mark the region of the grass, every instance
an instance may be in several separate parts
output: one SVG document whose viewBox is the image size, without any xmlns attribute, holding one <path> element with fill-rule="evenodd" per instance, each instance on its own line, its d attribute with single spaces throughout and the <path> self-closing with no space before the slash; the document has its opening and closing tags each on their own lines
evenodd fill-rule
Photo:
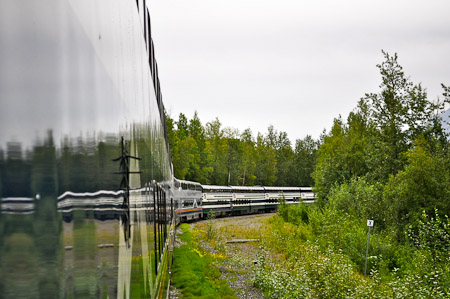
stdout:
<svg viewBox="0 0 450 299">
<path fill-rule="evenodd" d="M 230 288 L 225 280 L 220 278 L 221 273 L 217 267 L 218 260 L 223 259 L 220 256 L 211 254 L 205 251 L 198 245 L 198 241 L 194 236 L 193 232 L 189 228 L 189 224 L 182 224 L 179 228 L 182 232 L 179 238 L 184 244 L 174 250 L 174 264 L 173 269 L 172 284 L 181 291 L 183 298 L 238 298 L 234 295 L 234 291 Z"/>
</svg>

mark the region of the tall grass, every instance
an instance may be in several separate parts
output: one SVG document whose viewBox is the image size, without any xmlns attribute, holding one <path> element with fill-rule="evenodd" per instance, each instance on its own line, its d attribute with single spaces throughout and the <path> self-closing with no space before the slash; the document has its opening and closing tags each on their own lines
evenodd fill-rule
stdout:
<svg viewBox="0 0 450 299">
<path fill-rule="evenodd" d="M 182 232 L 180 239 L 184 244 L 174 250 L 174 264 L 172 280 L 172 284 L 182 292 L 182 298 L 209 298 L 213 299 L 222 298 L 236 298 L 233 291 L 228 285 L 226 281 L 220 278 L 221 274 L 216 266 L 217 262 L 217 257 L 212 255 L 201 248 L 193 233 L 190 229 L 188 224 L 182 224 L 179 228 Z"/>
</svg>

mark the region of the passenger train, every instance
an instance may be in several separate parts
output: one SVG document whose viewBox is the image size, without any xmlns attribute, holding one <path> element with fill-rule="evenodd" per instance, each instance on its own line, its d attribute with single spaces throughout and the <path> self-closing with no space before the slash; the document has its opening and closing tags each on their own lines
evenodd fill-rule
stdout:
<svg viewBox="0 0 450 299">
<path fill-rule="evenodd" d="M 184 204 L 177 205 L 177 223 L 194 219 L 205 218 L 211 211 L 216 216 L 242 215 L 255 213 L 272 212 L 276 210 L 281 200 L 285 200 L 286 204 L 292 204 L 302 202 L 308 203 L 314 201 L 314 194 L 311 187 L 270 187 L 256 186 L 252 187 L 246 186 L 229 186 L 201 185 L 195 182 L 182 181 L 182 186 L 188 190 L 195 190 L 195 192 L 189 192 L 190 196 L 189 199 L 190 205 Z M 186 196 L 176 200 L 186 202 Z M 175 179 L 175 184 L 180 181 Z M 195 205 L 193 209 L 189 207 Z"/>
<path fill-rule="evenodd" d="M 290 204 L 313 198 L 311 188 L 212 186 L 174 179 L 168 143 L 162 94 L 151 31 L 148 0 L 100 0 L 82 1 L 60 0 L 1 0 L 0 5 L 0 293 L 1 298 L 168 298 L 175 225 L 180 222 L 203 218 L 212 211 L 217 215 L 236 215 L 274 211 L 281 196 Z"/>
</svg>

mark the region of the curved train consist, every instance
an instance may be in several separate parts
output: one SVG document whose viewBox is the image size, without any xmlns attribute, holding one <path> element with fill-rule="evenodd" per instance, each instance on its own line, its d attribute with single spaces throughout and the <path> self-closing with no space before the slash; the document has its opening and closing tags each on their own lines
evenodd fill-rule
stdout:
<svg viewBox="0 0 450 299">
<path fill-rule="evenodd" d="M 217 216 L 240 215 L 269 212 L 275 211 L 283 198 L 287 204 L 293 204 L 301 202 L 308 203 L 314 201 L 314 194 L 311 187 L 294 187 L 234 186 L 201 185 L 200 183 L 174 179 L 174 190 L 176 221 L 177 223 L 197 219 L 204 218 L 212 211 Z"/>
<path fill-rule="evenodd" d="M 311 190 L 295 188 L 203 186 L 198 183 L 173 179 L 161 91 L 150 24 L 150 16 L 146 0 L 102 0 L 82 1 L 60 0 L 32 1 L 1 0 L 0 5 L 0 285 L 0 298 L 167 298 L 176 222 L 200 218 L 213 211 L 218 215 L 256 213 L 275 209 L 280 194 L 284 194 L 287 203 L 294 203 L 302 199 L 310 199 Z"/>
</svg>

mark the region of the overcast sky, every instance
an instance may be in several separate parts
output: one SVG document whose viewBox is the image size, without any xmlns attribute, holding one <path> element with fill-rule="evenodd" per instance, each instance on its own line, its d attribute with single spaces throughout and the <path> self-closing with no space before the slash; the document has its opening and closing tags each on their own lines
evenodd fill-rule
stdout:
<svg viewBox="0 0 450 299">
<path fill-rule="evenodd" d="M 378 91 L 381 80 L 376 64 L 383 62 L 381 48 L 392 54 L 398 53 L 400 63 L 413 82 L 423 84 L 428 90 L 430 100 L 441 94 L 440 83 L 450 84 L 450 1 L 382 0 L 373 1 L 355 0 L 338 1 L 238 0 L 152 0 L 149 5 L 151 13 L 152 32 L 155 45 L 164 103 L 171 116 L 176 119 L 181 111 L 191 118 L 196 109 L 203 124 L 218 117 L 223 125 L 237 128 L 241 131 L 249 127 L 254 133 L 267 131 L 268 125 L 273 124 L 277 130 L 286 132 L 292 141 L 310 134 L 316 139 L 324 129 L 329 130 L 334 118 L 341 115 L 345 118 L 365 93 Z"/>
</svg>

